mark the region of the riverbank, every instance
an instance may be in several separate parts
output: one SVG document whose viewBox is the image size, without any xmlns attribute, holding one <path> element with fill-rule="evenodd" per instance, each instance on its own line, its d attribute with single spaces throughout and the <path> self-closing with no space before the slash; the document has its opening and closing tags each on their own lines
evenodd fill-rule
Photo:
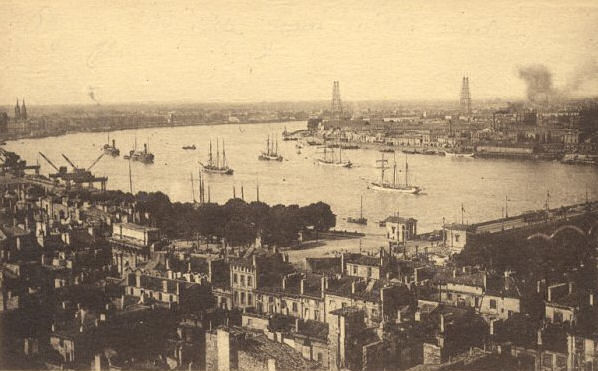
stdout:
<svg viewBox="0 0 598 371">
<path fill-rule="evenodd" d="M 287 123 L 297 122 L 297 120 L 265 120 L 267 121 L 253 122 L 241 122 L 237 123 L 228 121 L 202 122 L 196 123 L 189 123 L 164 125 L 160 123 L 145 125 L 137 127 L 132 127 L 114 128 L 110 127 L 104 128 L 97 128 L 89 130 L 68 130 L 56 132 L 31 133 L 0 134 L 0 141 L 4 141 L 6 142 L 27 139 L 39 139 L 56 137 L 60 137 L 72 134 L 91 133 L 106 133 L 146 129 L 165 128 L 196 127 L 194 126 L 211 126 L 234 125 L 245 126 L 249 125 L 270 124 Z"/>
</svg>

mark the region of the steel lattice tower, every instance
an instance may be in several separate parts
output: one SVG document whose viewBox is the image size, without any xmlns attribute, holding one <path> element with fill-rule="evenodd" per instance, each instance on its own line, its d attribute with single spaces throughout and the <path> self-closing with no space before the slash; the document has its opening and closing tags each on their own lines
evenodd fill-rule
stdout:
<svg viewBox="0 0 598 371">
<path fill-rule="evenodd" d="M 332 118 L 334 119 L 338 119 L 342 118 L 343 111 L 342 109 L 342 105 L 340 95 L 339 81 L 333 81 L 333 86 L 332 99 L 331 110 Z"/>
<path fill-rule="evenodd" d="M 469 81 L 467 76 L 465 76 L 462 81 L 462 85 L 460 97 L 460 103 L 461 109 L 464 114 L 469 115 L 471 114 L 471 97 L 469 87 Z"/>
</svg>

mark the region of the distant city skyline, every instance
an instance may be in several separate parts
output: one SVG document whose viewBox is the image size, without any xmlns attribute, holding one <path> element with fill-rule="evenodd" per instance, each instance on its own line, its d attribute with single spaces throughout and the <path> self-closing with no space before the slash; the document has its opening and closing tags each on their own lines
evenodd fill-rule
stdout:
<svg viewBox="0 0 598 371">
<path fill-rule="evenodd" d="M 557 1 L 471 3 L 463 1 L 432 1 L 423 3 L 382 1 L 369 2 L 337 1 L 296 3 L 283 1 L 219 2 L 214 1 L 157 3 L 105 1 L 101 3 L 60 1 L 11 1 L 4 2 L 0 17 L 3 51 L 0 55 L 0 102 L 8 106 L 25 97 L 28 106 L 55 104 L 109 104 L 147 102 L 208 102 L 317 101 L 331 99 L 333 80 L 339 80 L 342 101 L 389 100 L 453 100 L 458 103 L 463 76 L 468 76 L 472 101 L 493 98 L 522 99 L 526 98 L 526 85 L 517 74 L 521 66 L 543 64 L 552 74 L 555 88 L 571 85 L 569 79 L 577 79 L 579 66 L 595 66 L 598 59 L 598 4 L 591 1 L 574 1 L 561 4 Z M 598 96 L 597 68 L 584 76 L 572 96 Z"/>
</svg>

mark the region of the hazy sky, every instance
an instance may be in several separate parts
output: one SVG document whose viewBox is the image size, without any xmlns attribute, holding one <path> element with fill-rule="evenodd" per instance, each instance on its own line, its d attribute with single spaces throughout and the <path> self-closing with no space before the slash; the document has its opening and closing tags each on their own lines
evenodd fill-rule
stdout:
<svg viewBox="0 0 598 371">
<path fill-rule="evenodd" d="M 330 99 L 333 80 L 340 80 L 342 98 L 348 100 L 375 99 L 457 99 L 463 74 L 469 74 L 473 98 L 504 97 L 524 97 L 524 85 L 517 76 L 517 66 L 542 62 L 554 73 L 555 85 L 563 84 L 578 66 L 598 57 L 598 1 L 537 1 L 533 2 L 479 1 L 224 1 L 67 1 L 3 0 L 0 11 L 0 103 L 13 103 L 16 97 L 25 96 L 28 104 L 93 103 L 92 97 L 101 102 L 176 101 L 266 101 Z M 598 84 L 595 79 L 585 83 L 581 93 L 598 95 Z"/>
</svg>

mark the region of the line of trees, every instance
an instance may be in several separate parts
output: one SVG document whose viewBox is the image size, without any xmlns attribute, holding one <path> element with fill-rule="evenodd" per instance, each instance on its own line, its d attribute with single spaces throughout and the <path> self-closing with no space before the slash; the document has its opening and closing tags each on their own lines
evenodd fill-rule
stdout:
<svg viewBox="0 0 598 371">
<path fill-rule="evenodd" d="M 231 199 L 224 204 L 208 203 L 198 205 L 191 203 L 172 203 L 167 195 L 161 192 L 138 192 L 135 196 L 119 191 L 111 191 L 95 194 L 77 190 L 76 196 L 93 202 L 106 201 L 116 204 L 135 202 L 136 211 L 150 216 L 146 223 L 161 229 L 162 233 L 171 238 L 191 238 L 198 234 L 207 238 L 223 238 L 231 246 L 247 246 L 255 242 L 256 238 L 260 237 L 263 244 L 275 246 L 288 246 L 298 242 L 299 232 L 309 229 L 319 232 L 327 231 L 336 225 L 336 216 L 327 203 L 319 202 L 301 207 L 297 205 L 277 205 L 271 206 L 265 203 L 255 201 L 248 203 L 238 198 Z"/>
</svg>

